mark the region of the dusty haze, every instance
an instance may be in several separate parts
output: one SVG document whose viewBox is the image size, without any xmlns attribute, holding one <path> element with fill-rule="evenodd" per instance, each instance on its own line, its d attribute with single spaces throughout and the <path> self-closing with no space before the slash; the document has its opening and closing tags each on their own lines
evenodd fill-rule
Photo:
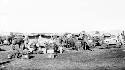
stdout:
<svg viewBox="0 0 125 70">
<path fill-rule="evenodd" d="M 125 8 L 125 1 L 123 0 L 10 0 L 12 1 L 6 0 L 0 0 L 0 32 L 41 32 L 49 32 L 53 33 L 62 32 L 79 32 L 83 30 L 88 31 L 93 31 L 98 30 L 102 31 L 117 30 L 124 30 L 125 22 Z"/>
</svg>

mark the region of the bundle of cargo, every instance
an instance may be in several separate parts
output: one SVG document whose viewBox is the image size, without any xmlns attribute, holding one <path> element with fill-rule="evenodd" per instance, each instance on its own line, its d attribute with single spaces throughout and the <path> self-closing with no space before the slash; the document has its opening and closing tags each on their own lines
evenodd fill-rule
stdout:
<svg viewBox="0 0 125 70">
<path fill-rule="evenodd" d="M 23 49 L 22 58 L 23 59 L 29 59 L 30 57 L 29 51 L 25 49 L 24 51 Z"/>
<path fill-rule="evenodd" d="M 40 48 L 42 47 L 38 47 L 37 53 L 38 52 L 40 55 L 41 53 L 46 54 L 47 52 L 46 48 L 44 47 Z"/>
<path fill-rule="evenodd" d="M 8 40 L 4 40 L 3 43 L 5 45 L 9 45 L 10 44 Z"/>
<path fill-rule="evenodd" d="M 43 48 L 41 49 L 44 54 L 48 52 L 47 51 L 46 48 Z"/>
<path fill-rule="evenodd" d="M 55 58 L 55 56 L 54 49 L 48 49 L 47 51 L 48 57 L 46 58 Z"/>
<path fill-rule="evenodd" d="M 54 52 L 58 49 L 55 47 L 58 47 L 54 44 L 56 43 L 47 43 L 46 46 L 47 58 L 55 58 L 56 53 Z"/>
<path fill-rule="evenodd" d="M 29 59 L 29 55 L 28 54 L 26 55 L 22 55 L 22 59 Z"/>
</svg>

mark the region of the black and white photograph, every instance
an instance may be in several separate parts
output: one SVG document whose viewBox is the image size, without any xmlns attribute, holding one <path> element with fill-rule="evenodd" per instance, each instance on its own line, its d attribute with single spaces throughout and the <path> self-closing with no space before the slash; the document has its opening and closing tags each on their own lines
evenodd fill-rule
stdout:
<svg viewBox="0 0 125 70">
<path fill-rule="evenodd" d="M 0 0 L 0 70 L 125 70 L 125 0 Z"/>
</svg>

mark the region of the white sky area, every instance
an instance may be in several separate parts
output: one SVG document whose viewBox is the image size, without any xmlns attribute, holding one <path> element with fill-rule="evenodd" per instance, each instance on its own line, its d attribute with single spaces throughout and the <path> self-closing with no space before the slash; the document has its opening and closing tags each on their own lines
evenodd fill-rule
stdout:
<svg viewBox="0 0 125 70">
<path fill-rule="evenodd" d="M 99 31 L 118 30 L 124 30 L 125 22 L 125 0 L 0 0 L 0 32 L 25 32 L 23 33 L 29 32 L 33 32 L 37 33 L 41 32 L 50 33 L 74 32 L 89 31 L 93 31 L 97 30 Z"/>
</svg>

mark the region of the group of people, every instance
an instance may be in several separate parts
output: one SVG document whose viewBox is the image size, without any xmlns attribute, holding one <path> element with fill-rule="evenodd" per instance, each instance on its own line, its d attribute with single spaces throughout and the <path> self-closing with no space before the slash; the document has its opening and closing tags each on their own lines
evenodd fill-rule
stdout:
<svg viewBox="0 0 125 70">
<path fill-rule="evenodd" d="M 9 36 L 5 38 L 7 39 L 4 39 L 4 40 L 1 44 L 9 45 L 12 49 L 13 50 L 15 50 L 19 52 L 19 53 L 24 51 L 25 50 L 26 50 L 31 53 L 38 52 L 43 53 L 47 53 L 47 50 L 51 49 L 55 50 L 53 51 L 57 53 L 60 52 L 58 53 L 63 53 L 65 47 L 66 48 L 71 48 L 71 49 L 79 51 L 80 50 L 90 50 L 90 47 L 87 43 L 87 35 L 81 33 L 77 35 L 73 34 L 65 34 L 61 36 L 55 35 L 50 37 L 49 39 L 44 37 L 44 39 L 40 34 L 39 37 L 35 39 L 31 39 L 27 36 Z M 8 43 L 2 43 L 5 41 L 10 42 Z M 2 38 L 1 36 L 0 41 L 1 43 Z"/>
</svg>

